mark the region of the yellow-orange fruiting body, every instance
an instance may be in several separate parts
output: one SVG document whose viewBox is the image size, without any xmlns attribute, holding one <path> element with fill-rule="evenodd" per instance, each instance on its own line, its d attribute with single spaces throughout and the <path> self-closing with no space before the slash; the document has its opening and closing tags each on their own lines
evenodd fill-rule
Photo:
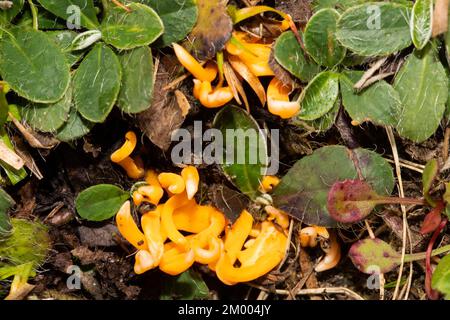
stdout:
<svg viewBox="0 0 450 320">
<path fill-rule="evenodd" d="M 116 215 L 116 223 L 119 231 L 124 238 L 133 245 L 136 249 L 140 250 L 144 250 L 148 249 L 146 240 L 144 235 L 139 229 L 131 215 L 131 211 L 130 202 L 126 201 L 122 206 Z"/>
</svg>

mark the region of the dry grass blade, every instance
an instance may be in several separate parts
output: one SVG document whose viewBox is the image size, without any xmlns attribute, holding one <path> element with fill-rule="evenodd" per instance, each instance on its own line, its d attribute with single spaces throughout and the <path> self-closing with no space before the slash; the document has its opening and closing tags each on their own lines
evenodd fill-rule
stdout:
<svg viewBox="0 0 450 320">
<path fill-rule="evenodd" d="M 345 287 L 331 287 L 329 288 L 323 288 L 307 289 L 303 289 L 296 292 L 296 295 L 317 295 L 338 294 L 344 294 L 354 299 L 355 300 L 365 300 L 364 298 L 355 292 Z M 283 295 L 290 295 L 290 292 L 287 290 L 276 290 L 276 294 Z"/>
<path fill-rule="evenodd" d="M 237 103 L 240 105 L 242 104 L 240 97 L 241 96 L 244 103 L 248 112 L 250 112 L 250 109 L 247 97 L 244 89 L 241 82 L 228 62 L 224 62 L 224 74 L 225 78 L 233 93 L 233 95 Z"/>
<path fill-rule="evenodd" d="M 177 103 L 181 111 L 183 117 L 186 117 L 188 114 L 191 108 L 191 107 L 187 98 L 184 93 L 179 90 L 177 90 L 174 92 L 177 102 Z"/>
<path fill-rule="evenodd" d="M 238 58 L 230 55 L 228 59 L 230 63 L 233 68 L 251 87 L 258 97 L 262 105 L 264 106 L 266 102 L 266 95 L 265 90 L 260 81 L 258 77 L 256 77 L 244 63 Z"/>
<path fill-rule="evenodd" d="M 369 86 L 364 84 L 374 75 L 376 71 L 380 69 L 382 65 L 386 62 L 387 58 L 388 57 L 383 57 L 385 58 L 380 59 L 373 64 L 364 74 L 360 80 L 354 85 L 354 89 L 359 90 L 363 88 Z"/>
<path fill-rule="evenodd" d="M 401 261 L 399 269 L 399 272 L 392 300 L 397 300 L 399 292 L 399 289 L 402 277 L 403 271 L 404 262 L 406 253 L 406 241 L 408 225 L 406 208 L 403 204 L 401 207 L 403 220 L 402 241 L 402 246 Z M 403 182 L 401 174 L 401 170 L 397 147 L 394 134 L 391 127 L 387 127 L 386 130 L 391 147 L 394 159 L 400 197 L 403 198 L 404 196 Z M 412 275 L 412 262 L 410 262 L 410 279 Z M 410 240 L 410 248 L 412 251 L 412 245 Z M 409 291 L 405 293 L 408 295 Z"/>
<path fill-rule="evenodd" d="M 58 145 L 59 141 L 52 137 L 44 136 L 32 130 L 28 125 L 20 123 L 11 113 L 8 113 L 9 117 L 31 147 L 41 149 L 51 149 Z"/>
<path fill-rule="evenodd" d="M 25 164 L 22 158 L 18 155 L 12 150 L 1 140 L 0 141 L 0 160 L 1 160 L 16 170 L 20 170 L 24 165 Z"/>
</svg>

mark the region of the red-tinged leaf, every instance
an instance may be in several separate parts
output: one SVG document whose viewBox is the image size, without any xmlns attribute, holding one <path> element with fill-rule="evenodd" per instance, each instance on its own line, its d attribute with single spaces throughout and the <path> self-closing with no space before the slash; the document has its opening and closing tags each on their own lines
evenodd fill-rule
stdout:
<svg viewBox="0 0 450 320">
<path fill-rule="evenodd" d="M 328 194 L 327 208 L 332 218 L 339 222 L 346 223 L 354 223 L 362 220 L 369 215 L 378 203 L 380 197 L 372 188 L 369 184 L 361 180 L 346 180 L 336 182 L 331 188 Z"/>
<path fill-rule="evenodd" d="M 352 245 L 349 252 L 349 257 L 357 269 L 367 274 L 375 274 L 386 273 L 393 270 L 400 264 L 401 255 L 397 252 L 387 243 L 379 239 L 375 238 L 376 239 L 367 239 L 361 240 Z"/>
<path fill-rule="evenodd" d="M 433 232 L 438 227 L 442 220 L 442 216 L 441 214 L 444 208 L 444 204 L 441 200 L 432 211 L 430 211 L 426 216 L 423 222 L 420 232 L 423 234 L 427 234 Z"/>
</svg>

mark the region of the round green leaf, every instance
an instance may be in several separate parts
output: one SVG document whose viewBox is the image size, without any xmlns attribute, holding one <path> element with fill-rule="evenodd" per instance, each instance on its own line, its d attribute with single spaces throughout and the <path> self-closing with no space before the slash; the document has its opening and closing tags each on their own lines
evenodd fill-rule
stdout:
<svg viewBox="0 0 450 320">
<path fill-rule="evenodd" d="M 272 195 L 275 206 L 306 224 L 311 224 L 329 227 L 337 227 L 336 221 L 330 217 L 327 208 L 327 201 L 329 190 L 334 183 L 349 179 L 359 179 L 358 170 L 361 174 L 363 179 L 380 195 L 389 195 L 394 187 L 394 178 L 390 164 L 376 153 L 362 148 L 350 150 L 342 146 L 327 146 L 314 151 L 312 155 L 304 157 L 293 166 L 282 179 Z"/>
<path fill-rule="evenodd" d="M 416 142 L 421 142 L 429 138 L 437 129 L 443 116 L 448 96 L 448 79 L 444 68 L 433 49 L 430 47 L 420 52 L 416 51 L 410 55 L 396 76 L 394 83 L 394 87 L 399 94 L 402 105 L 402 107 L 396 128 L 402 136 Z"/>
<path fill-rule="evenodd" d="M 288 31 L 280 35 L 276 41 L 274 47 L 274 57 L 279 64 L 293 75 L 302 81 L 307 82 L 311 80 L 320 70 L 320 67 L 310 58 L 305 56 L 305 54 L 302 48 L 298 42 L 293 32 Z"/>
<path fill-rule="evenodd" d="M 158 47 L 165 47 L 174 42 L 177 42 L 184 39 L 191 31 L 197 22 L 198 14 L 198 9 L 195 0 L 167 0 L 163 1 L 157 0 L 143 0 L 143 2 L 147 4 L 157 12 L 164 24 L 164 34 L 154 43 Z"/>
<path fill-rule="evenodd" d="M 332 109 L 338 97 L 339 91 L 339 74 L 329 71 L 318 74 L 309 84 L 302 93 L 300 98 L 301 110 L 297 118 L 303 120 L 314 120 L 319 118 Z"/>
<path fill-rule="evenodd" d="M 132 3 L 127 7 L 132 11 L 127 13 L 123 8 L 115 7 L 108 10 L 106 18 L 102 22 L 100 29 L 103 35 L 103 39 L 106 43 L 110 44 L 119 49 L 131 49 L 136 47 L 149 45 L 155 41 L 164 31 L 164 26 L 162 21 L 156 12 L 151 8 L 145 5 L 137 3 Z"/>
<path fill-rule="evenodd" d="M 234 106 L 227 106 L 220 111 L 216 116 L 214 120 L 213 126 L 221 131 L 223 136 L 223 148 L 224 148 L 222 169 L 227 177 L 245 194 L 251 198 L 256 198 L 259 193 L 260 182 L 266 171 L 268 163 L 267 148 L 266 138 L 263 134 L 256 121 L 244 109 Z"/>
<path fill-rule="evenodd" d="M 362 123 L 366 121 L 370 121 L 378 125 L 395 126 L 401 110 L 401 104 L 398 92 L 389 84 L 383 80 L 375 83 L 359 92 L 355 91 L 354 86 L 365 73 L 357 71 L 348 71 L 341 74 L 340 80 L 340 84 L 343 103 L 345 109 L 353 120 Z"/>
<path fill-rule="evenodd" d="M 448 256 L 443 257 L 436 268 L 433 274 L 432 279 L 432 288 L 441 292 L 444 296 L 446 300 L 450 300 L 450 255 L 446 255 Z"/>
<path fill-rule="evenodd" d="M 77 139 L 87 134 L 92 128 L 94 124 L 82 118 L 74 108 L 72 108 L 69 115 L 67 122 L 61 127 L 57 130 L 56 138 L 62 141 L 67 142 Z"/>
<path fill-rule="evenodd" d="M 340 63 L 344 58 L 346 54 L 346 49 L 340 45 L 335 36 L 337 25 L 337 21 L 341 15 L 336 10 L 332 9 L 324 9 L 319 11 L 309 20 L 304 33 L 304 40 L 305 48 L 313 59 L 320 65 L 328 67 L 332 67 Z"/>
<path fill-rule="evenodd" d="M 119 95 L 117 103 L 120 108 L 125 112 L 130 113 L 138 113 L 148 109 L 151 105 L 153 95 L 154 83 L 154 73 L 152 55 L 151 49 L 148 47 L 141 47 L 132 50 L 123 52 L 119 56 L 123 72 L 121 89 Z"/>
<path fill-rule="evenodd" d="M 129 197 L 129 193 L 114 185 L 100 184 L 88 188 L 82 191 L 77 197 L 75 201 L 76 210 L 82 218 L 91 221 L 102 221 L 113 217 L 118 211 L 123 204 Z"/>
<path fill-rule="evenodd" d="M 68 88 L 70 79 L 69 68 L 64 55 L 61 51 L 48 37 L 44 32 L 19 28 L 15 28 L 4 33 L 0 41 L 0 73 L 3 78 L 11 87 L 15 92 L 29 100 L 42 103 L 52 103 L 61 99 Z"/>
<path fill-rule="evenodd" d="M 79 25 L 90 29 L 94 29 L 98 28 L 99 24 L 96 14 L 96 10 L 94 6 L 93 0 L 37 0 L 44 8 L 52 13 L 57 16 L 69 22 L 74 25 L 78 22 L 81 24 Z M 76 20 L 76 16 L 79 12 L 79 21 Z"/>
<path fill-rule="evenodd" d="M 411 34 L 412 40 L 416 48 L 420 50 L 424 48 L 430 39 L 432 34 L 433 8 L 433 0 L 416 0 L 413 9 L 411 17 Z"/>
<path fill-rule="evenodd" d="M 43 132 L 54 132 L 64 124 L 68 119 L 72 101 L 72 90 L 70 87 L 63 98 L 58 102 L 51 104 L 36 104 L 30 103 L 28 106 L 20 108 L 21 115 L 26 122 L 34 128 Z"/>
<path fill-rule="evenodd" d="M 74 53 L 70 51 L 70 49 L 72 42 L 76 37 L 78 33 L 68 30 L 62 30 L 60 31 L 47 31 L 46 33 L 50 38 L 61 50 L 65 55 L 66 59 L 70 66 L 72 66 L 77 63 L 81 56 L 81 53 Z"/>
<path fill-rule="evenodd" d="M 343 46 L 362 56 L 380 56 L 392 54 L 411 45 L 410 26 L 410 9 L 403 5 L 385 2 L 373 2 L 350 8 L 344 13 L 338 21 L 336 36 Z"/>
<path fill-rule="evenodd" d="M 86 119 L 92 122 L 103 122 L 111 111 L 118 95 L 120 88 L 121 74 L 122 74 L 119 60 L 113 51 L 107 46 L 103 44 L 96 44 L 94 47 L 84 59 L 80 65 L 74 76 L 74 97 L 75 105 L 79 113 Z"/>
</svg>

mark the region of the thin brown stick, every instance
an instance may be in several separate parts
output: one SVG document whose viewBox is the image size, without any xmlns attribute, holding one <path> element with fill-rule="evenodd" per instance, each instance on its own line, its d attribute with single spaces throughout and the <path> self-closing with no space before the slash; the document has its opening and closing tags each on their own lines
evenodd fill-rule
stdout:
<svg viewBox="0 0 450 320">
<path fill-rule="evenodd" d="M 343 287 L 332 287 L 328 288 L 327 287 L 323 288 L 305 289 L 300 290 L 295 293 L 297 295 L 315 295 L 338 294 L 344 294 L 356 300 L 365 300 L 364 298 L 355 292 L 347 288 Z M 275 293 L 281 295 L 287 295 L 292 294 L 287 290 L 276 290 Z"/>
</svg>

